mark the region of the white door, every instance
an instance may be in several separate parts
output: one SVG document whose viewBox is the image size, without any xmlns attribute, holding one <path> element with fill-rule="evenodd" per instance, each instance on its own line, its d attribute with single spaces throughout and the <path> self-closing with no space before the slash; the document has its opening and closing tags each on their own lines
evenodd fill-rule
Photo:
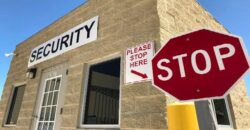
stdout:
<svg viewBox="0 0 250 130">
<path fill-rule="evenodd" d="M 46 78 L 45 85 L 42 98 L 42 103 L 40 107 L 40 109 L 38 121 L 36 130 L 53 130 L 55 129 L 56 117 L 58 115 L 58 111 L 61 111 L 59 110 L 58 109 L 58 101 L 59 97 L 60 89 L 61 84 L 62 76 L 56 76 L 58 77 L 54 77 L 47 79 Z"/>
<path fill-rule="evenodd" d="M 61 117 L 60 117 L 62 113 L 64 98 L 64 93 L 66 86 L 67 81 L 66 74 L 67 66 L 63 65 L 58 65 L 60 66 L 53 67 L 45 70 L 42 74 L 42 76 L 39 90 L 38 91 L 37 97 L 36 108 L 34 112 L 35 117 L 34 120 L 31 130 L 56 130 L 60 129 Z"/>
</svg>

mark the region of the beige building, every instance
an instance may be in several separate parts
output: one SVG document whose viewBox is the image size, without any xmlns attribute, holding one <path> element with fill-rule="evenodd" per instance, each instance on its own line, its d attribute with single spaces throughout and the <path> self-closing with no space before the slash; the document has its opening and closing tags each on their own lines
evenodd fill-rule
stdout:
<svg viewBox="0 0 250 130">
<path fill-rule="evenodd" d="M 148 41 L 154 41 L 156 52 L 162 46 L 172 37 L 201 28 L 208 28 L 225 33 L 229 32 L 194 0 L 90 0 L 41 31 L 21 43 L 17 45 L 13 59 L 8 74 L 0 104 L 0 130 L 54 130 L 109 129 L 167 129 L 166 105 L 174 100 L 152 86 L 150 81 L 146 81 L 129 84 L 124 83 L 125 50 Z M 247 97 L 244 81 L 241 81 L 230 93 L 225 99 L 214 100 L 209 103 L 213 108 L 212 112 L 215 122 L 213 122 L 208 110 L 208 102 L 196 102 L 196 109 L 201 130 L 212 130 L 215 126 L 220 130 L 230 130 L 234 129 L 241 130 L 250 130 L 250 103 Z"/>
</svg>

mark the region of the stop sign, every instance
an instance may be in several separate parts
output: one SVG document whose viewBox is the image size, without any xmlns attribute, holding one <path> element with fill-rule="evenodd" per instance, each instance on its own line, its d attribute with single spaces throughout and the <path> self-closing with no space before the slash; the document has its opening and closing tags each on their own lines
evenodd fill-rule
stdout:
<svg viewBox="0 0 250 130">
<path fill-rule="evenodd" d="M 234 36 L 220 33 L 205 29 L 201 29 L 178 37 L 173 38 L 168 41 L 166 45 L 162 47 L 152 60 L 153 78 L 153 85 L 176 98 L 180 100 L 191 100 L 208 99 L 221 97 L 228 93 L 229 90 L 246 73 L 249 68 L 249 63 L 246 52 L 245 48 L 239 37 Z"/>
</svg>

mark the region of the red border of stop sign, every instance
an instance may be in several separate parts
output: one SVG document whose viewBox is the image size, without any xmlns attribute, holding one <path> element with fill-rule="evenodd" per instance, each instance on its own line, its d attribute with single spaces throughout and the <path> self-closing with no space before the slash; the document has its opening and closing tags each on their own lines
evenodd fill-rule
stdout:
<svg viewBox="0 0 250 130">
<path fill-rule="evenodd" d="M 152 60 L 153 78 L 152 84 L 154 86 L 168 95 L 170 95 L 176 99 L 184 101 L 195 100 L 203 100 L 220 98 L 226 96 L 229 92 L 240 80 L 249 70 L 250 63 L 247 51 L 243 42 L 241 38 L 237 36 L 229 34 L 226 34 L 208 29 L 200 29 L 170 39 L 166 45 L 162 46 L 160 50 L 157 52 Z M 232 61 L 236 61 L 236 63 L 231 63 Z M 236 66 L 238 66 L 238 73 Z"/>
</svg>

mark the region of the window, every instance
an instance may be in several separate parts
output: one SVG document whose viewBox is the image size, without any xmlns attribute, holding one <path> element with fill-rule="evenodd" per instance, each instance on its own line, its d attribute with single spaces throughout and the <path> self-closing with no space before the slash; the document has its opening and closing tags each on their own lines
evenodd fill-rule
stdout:
<svg viewBox="0 0 250 130">
<path fill-rule="evenodd" d="M 90 66 L 89 71 L 89 75 L 87 89 L 87 90 L 84 113 L 83 118 L 81 123 L 85 126 L 88 125 L 109 125 L 113 126 L 119 124 L 119 106 L 120 84 L 120 58 L 117 59 L 115 59 Z"/>
<path fill-rule="evenodd" d="M 214 99 L 213 101 L 213 105 L 215 116 L 217 123 L 218 126 L 221 127 L 227 127 L 232 128 L 232 122 L 231 118 L 230 111 L 228 104 L 227 98 L 222 98 L 224 99 Z"/>
<path fill-rule="evenodd" d="M 8 125 L 15 125 L 17 123 L 18 117 L 20 110 L 20 109 L 22 102 L 23 97 L 25 88 L 25 86 L 18 86 L 20 87 L 15 87 L 12 94 L 11 101 L 9 107 L 7 118 L 5 124 Z"/>
</svg>

